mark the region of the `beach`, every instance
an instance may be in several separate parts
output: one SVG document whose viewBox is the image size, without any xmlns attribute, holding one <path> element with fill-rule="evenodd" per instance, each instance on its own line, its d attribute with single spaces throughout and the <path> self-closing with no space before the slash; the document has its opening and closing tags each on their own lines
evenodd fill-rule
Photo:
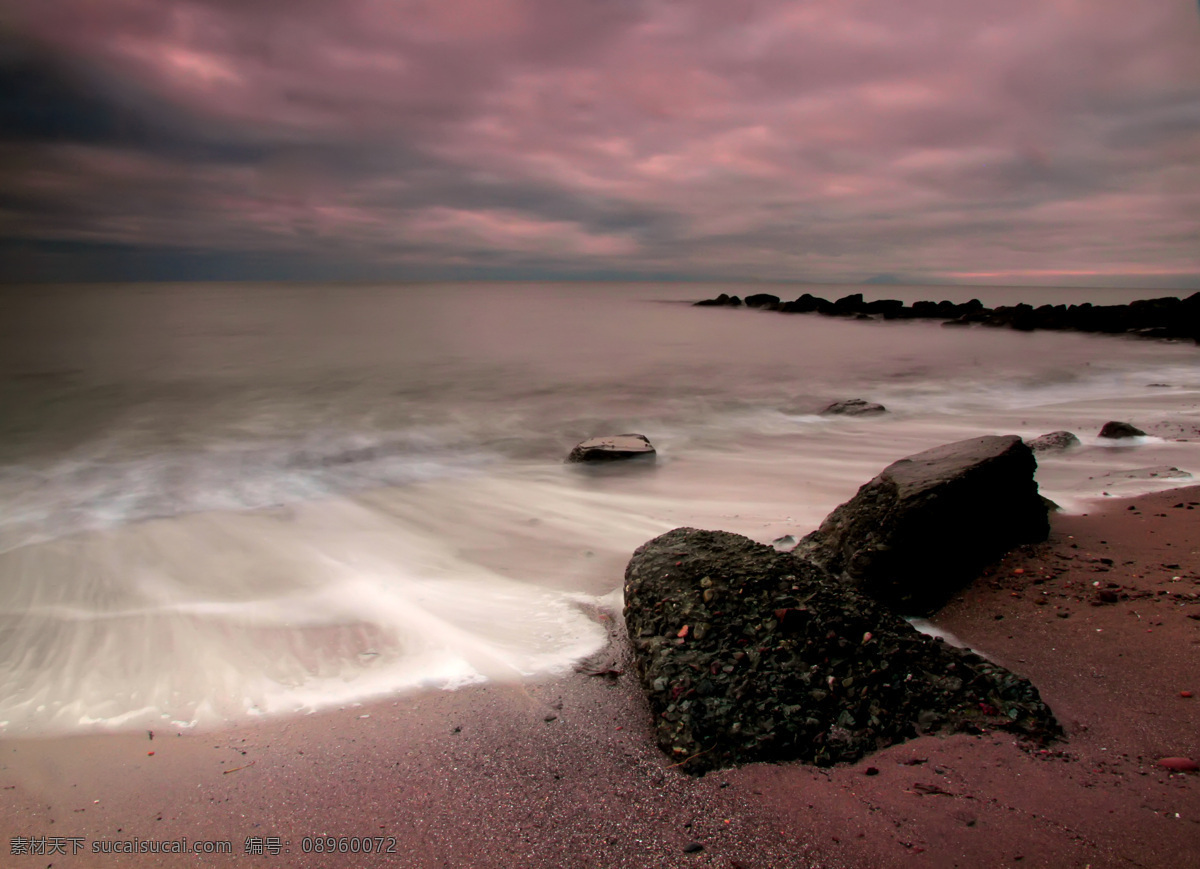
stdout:
<svg viewBox="0 0 1200 869">
<path fill-rule="evenodd" d="M 91 853 L 100 841 L 229 841 L 233 855 L 204 857 L 206 865 L 268 864 L 327 866 L 867 867 L 871 866 L 1174 867 L 1193 861 L 1200 825 L 1198 776 L 1157 768 L 1161 757 L 1200 757 L 1200 705 L 1195 673 L 1200 644 L 1200 539 L 1195 532 L 1200 486 L 1105 502 L 1083 515 L 1055 515 L 1049 542 L 1013 552 L 932 619 L 961 642 L 1033 681 L 1066 730 L 1067 738 L 1045 750 L 1022 748 L 1008 733 L 922 737 L 884 750 L 852 766 L 819 769 L 798 764 L 754 764 L 695 778 L 672 767 L 653 745 L 645 703 L 631 671 L 617 620 L 600 614 L 618 676 L 576 673 L 515 684 L 492 683 L 451 691 L 430 691 L 299 717 L 204 731 L 93 735 L 0 741 L 0 790 L 6 852 L 13 837 L 78 837 L 80 854 L 52 858 L 56 866 L 196 865 L 197 856 Z M 385 854 L 312 853 L 325 836 L 372 840 Z M 10 858 L 12 865 L 44 865 L 33 855 Z M 1105 604 L 1098 594 L 1112 584 L 1117 601 Z M 261 840 L 280 851 L 255 856 Z"/>
</svg>

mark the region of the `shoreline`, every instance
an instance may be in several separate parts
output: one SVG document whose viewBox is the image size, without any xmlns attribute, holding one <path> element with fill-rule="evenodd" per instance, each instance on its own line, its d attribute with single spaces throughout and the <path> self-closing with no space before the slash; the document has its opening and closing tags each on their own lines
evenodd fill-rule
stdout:
<svg viewBox="0 0 1200 869">
<path fill-rule="evenodd" d="M 427 692 L 301 717 L 240 724 L 214 731 L 0 739 L 0 814 L 6 855 L 13 837 L 81 837 L 87 851 L 50 858 L 56 866 L 192 866 L 195 855 L 91 854 L 97 840 L 229 840 L 234 854 L 203 859 L 213 865 L 242 865 L 247 840 L 279 838 L 288 855 L 266 856 L 281 865 L 720 867 L 1015 866 L 1186 866 L 1200 834 L 1200 777 L 1156 768 L 1162 756 L 1200 757 L 1200 698 L 1200 676 L 1200 566 L 1200 536 L 1195 532 L 1200 486 L 1100 502 L 1088 514 L 1055 514 L 1049 542 L 1012 552 L 934 616 L 934 622 L 973 648 L 1032 680 L 1069 735 L 1045 753 L 1025 752 L 1009 734 L 918 738 L 840 768 L 756 764 L 694 778 L 670 766 L 652 742 L 646 705 L 615 621 L 608 620 L 618 679 L 576 673 L 517 684 L 490 683 L 449 692 Z M 304 854 L 302 840 L 317 835 L 396 838 L 392 855 Z M 13 858 L 14 865 L 43 865 L 37 857 Z"/>
</svg>

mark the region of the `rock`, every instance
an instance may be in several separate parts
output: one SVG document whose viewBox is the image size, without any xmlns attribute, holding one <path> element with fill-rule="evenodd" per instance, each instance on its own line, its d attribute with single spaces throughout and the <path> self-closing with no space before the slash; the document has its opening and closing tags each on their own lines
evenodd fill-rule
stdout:
<svg viewBox="0 0 1200 869">
<path fill-rule="evenodd" d="M 679 528 L 648 542 L 633 554 L 625 573 L 625 618 L 639 680 L 648 698 L 658 745 L 684 771 L 694 773 L 761 760 L 799 760 L 821 766 L 851 761 L 924 732 L 1004 728 L 1039 742 L 1055 738 L 1061 731 L 1031 683 L 969 652 L 920 633 L 885 606 L 835 582 L 819 566 L 733 533 Z"/>
<path fill-rule="evenodd" d="M 682 849 L 684 853 L 698 853 L 704 851 L 704 846 L 700 843 L 693 841 L 685 845 Z"/>
<path fill-rule="evenodd" d="M 1030 449 L 1037 452 L 1062 451 L 1081 444 L 1079 437 L 1068 431 L 1060 430 L 1041 435 L 1026 442 Z"/>
<path fill-rule="evenodd" d="M 793 535 L 789 534 L 772 540 L 772 546 L 779 551 L 788 551 L 795 546 L 798 541 Z"/>
<path fill-rule="evenodd" d="M 833 402 L 820 411 L 820 415 L 843 415 L 856 416 L 881 414 L 886 412 L 886 408 L 882 404 L 872 403 L 860 398 Z"/>
<path fill-rule="evenodd" d="M 763 293 L 747 295 L 744 301 L 747 307 L 762 308 L 774 308 L 778 306 L 780 302 L 780 298 L 772 294 Z"/>
<path fill-rule="evenodd" d="M 1102 438 L 1113 439 L 1118 439 L 1145 436 L 1145 432 L 1126 422 L 1114 421 L 1108 421 L 1101 429 L 1098 436 Z"/>
<path fill-rule="evenodd" d="M 714 299 L 706 299 L 695 302 L 692 306 L 722 306 L 737 307 L 742 305 L 741 299 L 736 296 L 731 296 L 725 293 L 722 293 Z"/>
<path fill-rule="evenodd" d="M 1036 463 L 1032 451 L 1015 435 L 974 438 L 931 449 L 893 463 L 824 519 L 819 529 L 804 537 L 793 553 L 813 560 L 845 583 L 905 613 L 916 616 L 932 612 L 977 574 L 982 567 L 1018 545 L 1044 540 L 1049 532 L 1047 510 L 1033 478 Z"/>
<path fill-rule="evenodd" d="M 1148 467 L 1115 471 L 1096 476 L 1096 480 L 1128 480 L 1151 479 L 1191 479 L 1193 474 L 1173 466 L 1160 465 Z"/>
<path fill-rule="evenodd" d="M 826 307 L 831 306 L 831 303 L 822 298 L 813 296 L 808 293 L 804 293 L 794 301 L 782 303 L 778 309 L 784 313 L 810 313 Z"/>
<path fill-rule="evenodd" d="M 580 443 L 573 449 L 566 459 L 567 463 L 596 463 L 630 459 L 655 460 L 656 450 L 645 436 L 640 434 L 622 434 L 622 435 L 593 438 Z"/>
<path fill-rule="evenodd" d="M 1156 765 L 1161 768 L 1174 772 L 1195 772 L 1200 771 L 1200 764 L 1190 758 L 1180 757 L 1167 757 L 1159 760 Z"/>
</svg>

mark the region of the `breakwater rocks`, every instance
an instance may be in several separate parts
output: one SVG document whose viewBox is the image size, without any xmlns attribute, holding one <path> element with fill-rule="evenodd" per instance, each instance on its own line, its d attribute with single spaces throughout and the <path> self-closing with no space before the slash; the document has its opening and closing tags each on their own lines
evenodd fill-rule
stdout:
<svg viewBox="0 0 1200 869">
<path fill-rule="evenodd" d="M 958 304 L 948 301 L 918 301 L 909 306 L 899 300 L 887 299 L 865 302 L 861 293 L 848 295 L 832 301 L 806 293 L 792 301 L 782 301 L 769 293 L 746 297 L 746 306 L 786 313 L 815 313 L 832 316 L 893 320 L 914 319 L 942 320 L 946 326 L 968 326 L 974 324 L 995 327 L 1006 327 L 1022 331 L 1045 330 L 1065 330 L 1112 334 L 1129 333 L 1150 338 L 1200 340 L 1200 295 L 1199 291 L 1184 299 L 1169 297 L 1139 300 L 1123 305 L 1043 305 L 1036 307 L 1026 304 L 987 308 L 977 299 Z M 742 307 L 739 297 L 723 294 L 717 298 L 695 302 L 699 306 Z"/>
<path fill-rule="evenodd" d="M 863 486 L 853 498 L 830 513 L 817 530 L 802 539 L 794 552 L 822 566 L 840 580 L 906 614 L 924 615 L 938 608 L 986 565 L 1016 546 L 1045 540 L 1049 532 L 1046 503 L 1039 495 L 1034 476 L 1036 461 L 1030 448 L 1015 435 L 972 438 L 928 450 L 893 463 Z"/>
<path fill-rule="evenodd" d="M 658 745 L 685 771 L 696 773 L 751 761 L 798 760 L 822 766 L 858 760 L 869 753 L 923 733 L 1004 728 L 1041 743 L 1061 735 L 1059 726 L 1031 683 L 973 654 L 917 632 L 888 607 L 849 588 L 812 563 L 732 533 L 679 528 L 650 541 L 635 551 L 626 571 L 625 616 L 639 676 L 650 703 Z"/>
</svg>

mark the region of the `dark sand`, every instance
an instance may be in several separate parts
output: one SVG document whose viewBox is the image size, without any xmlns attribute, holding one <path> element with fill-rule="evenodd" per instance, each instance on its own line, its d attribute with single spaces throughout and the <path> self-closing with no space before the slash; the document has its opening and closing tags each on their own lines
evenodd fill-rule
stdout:
<svg viewBox="0 0 1200 869">
<path fill-rule="evenodd" d="M 727 867 L 1169 867 L 1200 866 L 1200 777 L 1157 769 L 1161 756 L 1200 757 L 1200 696 L 1200 656 L 1200 487 L 1116 502 L 1089 516 L 1056 517 L 1050 543 L 1011 555 L 940 614 L 935 621 L 991 658 L 1032 679 L 1069 734 L 1047 753 L 1025 750 L 1006 734 L 920 738 L 841 769 L 756 765 L 694 779 L 671 767 L 650 742 L 645 705 L 624 660 L 620 679 L 578 674 L 521 686 L 497 685 L 422 694 L 308 717 L 177 736 L 168 732 L 0 742 L 0 866 L 78 866 Z M 175 839 L 232 841 L 234 856 L 93 855 L 95 840 Z M 305 854 L 302 839 L 319 835 L 395 838 L 395 854 Z M 67 855 L 12 856 L 12 837 L 64 837 Z M 283 853 L 256 857 L 244 853 L 247 837 L 279 837 Z M 72 857 L 69 837 L 80 837 L 84 850 Z M 1100 589 L 1115 592 L 1116 603 L 1099 602 Z"/>
</svg>

